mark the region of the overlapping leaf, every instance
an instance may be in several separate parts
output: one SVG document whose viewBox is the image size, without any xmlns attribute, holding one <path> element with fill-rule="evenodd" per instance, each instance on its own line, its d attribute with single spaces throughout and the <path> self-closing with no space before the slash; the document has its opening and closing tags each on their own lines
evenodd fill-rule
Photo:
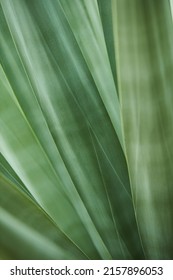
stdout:
<svg viewBox="0 0 173 280">
<path fill-rule="evenodd" d="M 0 179 L 0 190 L 1 194 L 0 199 L 0 229 L 1 235 L 0 242 L 1 254 L 5 255 L 5 258 L 24 259 L 78 259 L 80 258 L 85 259 L 87 258 L 52 222 L 43 211 L 26 196 L 15 187 L 16 186 L 11 184 L 1 176 Z"/>
<path fill-rule="evenodd" d="M 172 24 L 169 1 L 161 2 L 155 10 L 155 1 L 132 0 L 127 10 L 127 0 L 59 0 L 53 1 L 1 0 L 0 19 L 0 150 L 1 194 L 0 204 L 1 209 L 0 220 L 1 233 L 0 240 L 1 247 L 0 258 L 35 258 L 65 258 L 117 259 L 128 258 L 144 258 L 144 249 L 147 258 L 162 258 L 171 257 L 172 216 L 170 211 L 172 194 L 171 187 L 171 169 L 172 155 L 171 148 L 172 134 L 171 91 L 173 86 L 170 74 L 172 67 Z M 43 224 L 35 229 L 35 220 L 24 223 L 20 210 L 25 203 L 27 207 L 23 214 L 29 216 L 32 211 L 36 221 L 40 217 Z M 14 253 L 17 247 L 11 242 L 7 245 L 10 238 L 27 250 L 22 253 L 20 248 Z M 47 232 L 49 225 L 57 239 Z M 69 253 L 65 255 L 65 247 L 69 245 Z M 167 233 L 166 241 L 162 242 L 162 236 Z M 161 206 L 165 214 L 160 212 L 157 205 Z M 163 21 L 162 28 L 158 26 Z M 18 207 L 15 200 L 20 202 Z"/>
<path fill-rule="evenodd" d="M 119 91 L 122 109 L 122 115 L 124 130 L 125 149 L 127 154 L 127 159 L 130 173 L 134 205 L 143 243 L 147 258 L 154 259 L 171 259 L 173 256 L 173 247 L 172 239 L 173 227 L 172 210 L 173 190 L 172 186 L 173 178 L 172 168 L 173 152 L 172 146 L 173 140 L 173 113 L 172 109 L 173 101 L 173 81 L 172 77 L 173 69 L 173 29 L 169 1 L 160 1 L 150 0 L 144 1 L 132 0 L 128 9 L 125 9 L 127 1 L 115 0 L 113 3 L 114 21 L 116 48 L 116 54 L 119 60 L 118 77 Z"/>
</svg>

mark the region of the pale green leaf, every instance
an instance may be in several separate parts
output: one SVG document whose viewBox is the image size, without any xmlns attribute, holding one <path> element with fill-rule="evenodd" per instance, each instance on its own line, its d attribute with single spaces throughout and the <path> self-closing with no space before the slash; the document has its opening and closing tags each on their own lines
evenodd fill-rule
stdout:
<svg viewBox="0 0 173 280">
<path fill-rule="evenodd" d="M 173 158 L 173 151 L 172 147 L 173 139 L 173 134 L 172 130 L 173 126 L 173 81 L 172 77 L 173 69 L 173 30 L 170 6 L 168 1 L 163 1 L 147 0 L 145 1 L 131 0 L 127 10 L 127 0 L 113 0 L 114 26 L 116 50 L 116 57 L 118 61 L 118 80 L 124 132 L 125 147 L 130 174 L 133 196 L 134 206 L 144 248 L 147 258 L 152 259 L 171 259 L 173 256 L 173 245 L 172 241 L 173 225 L 172 212 L 173 190 L 172 186 L 173 178 L 172 166 Z"/>
</svg>

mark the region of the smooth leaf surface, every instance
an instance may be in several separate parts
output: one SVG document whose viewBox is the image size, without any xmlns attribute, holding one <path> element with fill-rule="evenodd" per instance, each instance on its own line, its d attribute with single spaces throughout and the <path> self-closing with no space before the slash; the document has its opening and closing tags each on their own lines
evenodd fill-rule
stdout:
<svg viewBox="0 0 173 280">
<path fill-rule="evenodd" d="M 25 195 L 21 192 L 12 184 L 1 176 L 0 179 L 0 194 L 1 192 L 0 201 L 0 254 L 4 253 L 14 259 L 80 259 L 78 258 L 86 259 L 86 257 L 52 222 L 44 212 Z"/>
<path fill-rule="evenodd" d="M 173 29 L 169 1 L 141 1 L 133 0 L 127 9 L 125 9 L 127 1 L 123 0 L 112 0 L 113 4 L 115 36 L 115 40 L 117 44 L 116 53 L 119 62 L 118 67 L 118 80 L 124 132 L 125 147 L 132 186 L 133 200 L 140 231 L 146 255 L 150 259 L 170 259 L 173 257 L 172 236 L 173 229 L 172 208 L 173 190 L 172 186 L 173 178 L 172 168 L 173 156 L 172 144 L 173 142 L 173 113 L 172 109 L 173 99 L 173 81 L 172 77 L 173 69 Z"/>
<path fill-rule="evenodd" d="M 30 4 L 19 1 L 15 1 L 15 6 L 10 2 L 3 1 L 2 6 L 20 57 L 41 109 L 44 114 L 45 120 L 58 150 L 55 154 L 58 159 L 58 166 L 55 158 L 51 160 L 52 166 L 62 181 L 64 190 L 80 216 L 97 248 L 101 246 L 103 252 L 104 245 L 98 242 L 99 234 L 114 258 L 121 258 L 133 256 L 140 258 L 142 254 L 131 198 L 127 168 L 122 149 L 107 111 L 107 104 L 113 105 L 111 95 L 104 105 L 97 87 L 102 88 L 103 93 L 109 92 L 114 94 L 115 106 L 119 105 L 107 55 L 100 22 L 98 16 L 98 7 L 91 2 L 87 6 L 89 11 L 95 14 L 97 21 L 99 40 L 102 46 L 101 50 L 105 63 L 101 62 L 106 72 L 99 71 L 89 64 L 98 52 L 92 49 L 90 57 L 84 43 L 81 45 L 79 39 L 77 44 L 73 33 L 81 36 L 83 29 L 70 31 L 74 26 L 69 24 L 58 2 L 34 2 Z M 29 98 L 23 99 L 19 89 L 16 95 L 21 105 L 26 108 L 26 102 L 30 102 Z M 90 26 L 85 36 L 95 41 L 95 37 L 91 34 L 91 28 L 95 27 L 86 22 L 86 26 Z M 103 76 L 110 74 L 107 85 L 112 87 L 111 91 L 103 85 Z M 89 226 L 87 210 L 96 227 Z M 75 3 L 83 15 L 84 11 L 84 5 Z M 8 58 L 3 60 L 4 69 L 8 67 Z M 135 243 L 135 249 L 129 254 L 128 250 L 133 247 Z M 110 179 L 107 178 L 107 173 L 110 168 Z M 50 153 L 46 147 L 46 152 L 50 159 Z M 62 7 L 67 8 L 65 0 Z M 130 233 L 126 239 L 127 228 Z M 28 119 L 32 126 L 32 118 Z M 108 257 L 108 253 L 100 253 L 104 255 Z M 79 18 L 79 23 L 83 20 Z M 116 119 L 112 121 L 116 124 Z M 117 115 L 117 106 L 115 111 Z M 81 208 L 84 211 L 82 215 Z"/>
<path fill-rule="evenodd" d="M 88 246 L 91 242 L 82 223 L 64 191 L 60 179 L 55 173 L 48 159 L 28 123 L 17 104 L 11 99 L 12 91 L 1 67 L 0 78 L 0 87 L 1 91 L 0 102 L 0 110 L 1 114 L 0 118 L 1 126 L 1 136 L 0 141 L 1 151 L 10 164 L 15 170 L 18 176 L 21 178 L 25 185 L 38 203 L 64 232 L 70 235 L 71 238 L 78 243 L 80 243 L 79 233 L 82 233 L 88 241 L 86 251 L 93 248 Z M 80 207 L 80 205 L 76 205 L 76 207 Z M 79 226 L 78 230 L 75 229 Z M 86 246 L 84 244 L 80 246 Z"/>
<path fill-rule="evenodd" d="M 0 258 L 45 259 L 86 259 L 171 259 L 173 250 L 172 245 L 172 234 L 173 230 L 171 205 L 173 196 L 172 185 L 172 168 L 173 116 L 172 109 L 173 99 L 172 95 L 173 87 L 172 73 L 173 63 L 173 33 L 172 0 L 157 1 L 153 0 L 106 0 L 29 0 L 0 0 L 0 231 Z"/>
</svg>

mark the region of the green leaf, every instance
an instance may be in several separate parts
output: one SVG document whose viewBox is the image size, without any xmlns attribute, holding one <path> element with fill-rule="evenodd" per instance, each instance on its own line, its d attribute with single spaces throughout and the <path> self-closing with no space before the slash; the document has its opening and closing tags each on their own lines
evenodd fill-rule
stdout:
<svg viewBox="0 0 173 280">
<path fill-rule="evenodd" d="M 60 2 L 70 27 L 78 44 L 91 75 L 93 79 L 99 95 L 110 118 L 112 124 L 118 136 L 120 142 L 123 146 L 122 139 L 120 121 L 120 112 L 119 103 L 114 82 L 113 78 L 113 74 L 111 70 L 108 54 L 110 55 L 107 51 L 101 22 L 100 17 L 98 5 L 96 0 L 80 0 L 82 1 L 74 0 L 73 2 L 69 0 L 60 0 Z M 73 62 L 75 58 L 75 64 L 79 59 L 79 54 L 71 45 L 70 52 L 73 52 Z M 71 43 L 75 40 L 69 40 L 69 35 L 66 31 L 68 46 L 65 48 L 69 48 L 69 43 Z M 55 6 L 56 11 L 60 10 L 58 3 Z M 85 91 L 90 90 L 87 83 L 87 90 L 85 87 Z M 82 72 L 84 71 L 80 71 L 81 79 L 82 77 Z M 109 3 L 107 3 L 107 8 L 109 9 Z M 84 83 L 86 79 L 82 81 Z M 85 69 L 84 66 L 81 68 Z M 107 12 L 109 14 L 110 10 Z M 93 93 L 91 91 L 90 95 Z M 53 14 L 53 11 L 50 13 Z M 87 70 L 84 72 L 87 73 Z M 106 27 L 106 23 L 104 26 Z M 101 1 L 100 6 L 101 8 Z"/>
<path fill-rule="evenodd" d="M 86 257 L 54 224 L 48 217 L 41 208 L 39 208 L 36 204 L 17 188 L 1 176 L 0 177 L 0 232 L 0 255 L 2 258 L 21 259 L 86 259 Z"/>
<path fill-rule="evenodd" d="M 27 188 L 26 188 L 21 180 L 14 171 L 2 155 L 1 153 L 0 155 L 0 174 L 7 178 L 14 184 L 17 186 L 26 193 L 30 196 L 32 195 L 28 192 Z"/>
<path fill-rule="evenodd" d="M 104 34 L 105 41 L 108 54 L 111 68 L 116 87 L 116 90 L 118 90 L 117 77 L 117 72 L 115 58 L 115 48 L 113 32 L 113 27 L 112 8 L 112 0 L 106 0 L 108 1 L 102 0 L 97 0 L 98 4 L 99 11 L 102 23 L 103 30 Z"/>
<path fill-rule="evenodd" d="M 96 235 L 95 228 L 83 204 L 78 198 L 76 205 L 72 206 L 68 198 L 76 199 L 73 193 L 73 189 L 65 189 L 60 179 L 53 168 L 48 158 L 28 123 L 19 106 L 11 97 L 13 93 L 1 67 L 0 78 L 0 85 L 2 93 L 0 97 L 0 109 L 1 133 L 0 144 L 2 153 L 7 159 L 11 166 L 13 166 L 18 176 L 21 178 L 25 185 L 38 203 L 50 216 L 66 234 L 70 236 L 70 237 L 87 251 L 93 249 L 88 235 L 86 230 L 93 230 Z M 88 228 L 84 229 L 83 222 L 86 216 L 85 224 L 87 222 Z M 83 240 L 79 238 L 79 233 L 87 242 L 87 246 Z M 97 237 L 96 243 L 101 241 Z M 83 218 L 82 222 L 80 219 L 81 215 Z"/>
<path fill-rule="evenodd" d="M 144 1 L 132 0 L 127 9 L 127 1 L 123 0 L 113 0 L 114 25 L 116 48 L 116 57 L 118 61 L 118 81 L 124 133 L 125 148 L 126 152 L 131 181 L 134 205 L 138 224 L 147 259 L 172 259 L 173 255 L 173 248 L 172 237 L 173 227 L 172 210 L 173 190 L 172 186 L 173 178 L 172 166 L 173 158 L 173 151 L 172 147 L 173 139 L 173 112 L 172 108 L 173 100 L 173 81 L 172 77 L 173 69 L 173 33 L 171 13 L 169 1 L 162 1 L 148 0 Z"/>
<path fill-rule="evenodd" d="M 9 90 L 11 98 L 6 102 L 11 104 L 11 110 L 15 112 L 15 120 L 21 123 L 17 128 L 13 118 L 7 123 L 8 119 L 3 119 L 5 125 L 11 129 L 15 125 L 15 135 L 19 135 L 18 139 L 8 142 L 7 150 L 3 141 L 3 153 L 18 175 L 22 176 L 23 172 L 27 172 L 27 179 L 22 177 L 25 184 L 37 201 L 65 232 L 91 257 L 95 259 L 92 242 L 102 258 L 143 258 L 131 197 L 127 167 L 122 148 L 119 108 L 119 104 L 112 75 L 104 40 L 97 2 L 91 1 L 76 2 L 76 9 L 71 9 L 72 15 L 68 8 L 69 1 L 58 2 L 46 1 L 33 1 L 27 2 L 16 1 L 15 5 L 10 1 L 2 1 L 2 6 L 17 52 L 15 50 L 6 23 L 2 25 L 1 32 L 4 43 L 1 56 L 1 62 L 9 83 L 13 90 Z M 79 224 L 81 239 L 76 232 L 76 227 L 72 233 L 67 227 L 69 216 L 72 224 Z M 23 149 L 22 156 L 20 149 L 16 150 L 16 142 L 20 147 L 21 129 L 27 133 L 23 143 Z M 87 40 L 82 41 L 84 29 L 81 24 L 85 13 L 86 31 L 85 35 Z M 33 175 L 24 162 L 25 158 L 29 160 L 29 166 L 36 165 Z M 3 137 L 6 143 L 9 136 L 5 127 Z M 75 26 L 72 19 L 79 19 L 75 11 L 80 11 L 79 20 Z M 27 150 L 26 139 L 30 139 L 30 145 L 35 147 Z M 93 14 L 93 22 L 87 19 L 87 13 Z M 90 40 L 97 48 L 84 44 Z M 11 59 L 6 50 L 6 46 L 10 47 Z M 14 65 L 15 71 L 10 69 L 9 65 Z M 17 76 L 17 72 L 21 79 L 21 86 Z M 19 109 L 12 104 L 13 99 Z M 40 165 L 44 164 L 44 169 L 40 170 Z M 98 36 L 96 42 L 94 37 L 97 32 Z M 59 206 L 54 202 L 58 198 Z M 27 92 L 24 96 L 22 88 Z M 16 162 L 20 165 L 18 169 Z M 64 208 L 66 213 L 62 214 Z M 88 12 L 85 12 L 85 5 Z M 95 29 L 95 19 L 97 24 Z M 47 174 L 42 174 L 47 170 Z"/>
</svg>

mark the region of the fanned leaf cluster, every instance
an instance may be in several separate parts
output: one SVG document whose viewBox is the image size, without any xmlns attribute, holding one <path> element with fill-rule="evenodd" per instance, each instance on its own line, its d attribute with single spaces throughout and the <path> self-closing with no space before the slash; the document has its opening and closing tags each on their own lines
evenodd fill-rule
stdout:
<svg viewBox="0 0 173 280">
<path fill-rule="evenodd" d="M 173 36 L 171 4 L 168 0 L 130 0 L 0 0 L 0 259 L 166 259 L 171 259 L 173 255 L 173 216 L 172 212 L 173 190 L 173 174 L 172 170 L 173 154 L 173 77 Z"/>
</svg>

